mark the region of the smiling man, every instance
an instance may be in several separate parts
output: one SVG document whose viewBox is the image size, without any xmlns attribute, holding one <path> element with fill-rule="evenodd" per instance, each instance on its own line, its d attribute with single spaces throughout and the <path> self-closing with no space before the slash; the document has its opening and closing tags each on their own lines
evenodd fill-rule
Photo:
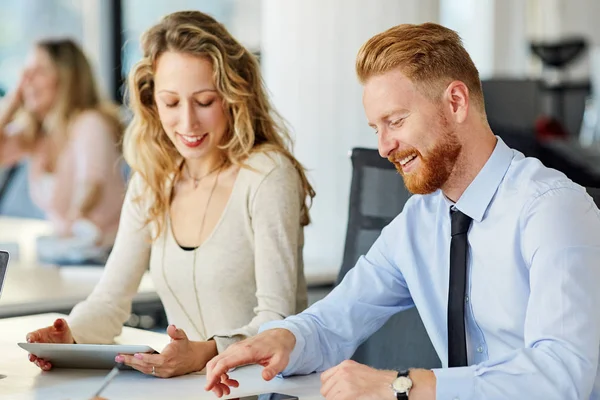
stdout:
<svg viewBox="0 0 600 400">
<path fill-rule="evenodd" d="M 377 133 L 379 152 L 396 166 L 412 196 L 399 216 L 383 230 L 376 243 L 329 296 L 298 315 L 262 326 L 260 335 L 235 345 L 208 363 L 207 388 L 220 396 L 238 384 L 226 374 L 230 368 L 250 363 L 264 365 L 263 377 L 268 380 L 280 373 L 284 376 L 322 371 L 322 393 L 328 400 L 347 399 L 473 400 L 490 399 L 600 399 L 598 360 L 600 345 L 600 290 L 600 213 L 585 190 L 561 174 L 510 148 L 492 132 L 487 122 L 478 72 L 456 33 L 434 23 L 419 25 L 400 25 L 373 37 L 360 50 L 355 68 L 364 89 L 363 101 L 367 119 Z M 380 371 L 347 360 L 364 340 L 382 326 L 391 315 L 416 305 L 444 367 L 436 370 Z"/>
</svg>

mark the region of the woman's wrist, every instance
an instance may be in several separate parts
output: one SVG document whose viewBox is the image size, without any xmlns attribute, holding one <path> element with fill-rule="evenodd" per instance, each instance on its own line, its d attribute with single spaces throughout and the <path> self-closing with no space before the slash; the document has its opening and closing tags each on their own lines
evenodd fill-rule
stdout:
<svg viewBox="0 0 600 400">
<path fill-rule="evenodd" d="M 0 107 L 0 129 L 4 129 L 4 127 L 10 123 L 17 111 L 21 106 L 21 101 L 19 96 L 15 93 L 9 95 L 4 104 L 4 107 Z"/>
<path fill-rule="evenodd" d="M 218 354 L 216 343 L 214 340 L 207 340 L 209 341 L 204 341 L 190 342 L 193 346 L 194 360 L 195 371 L 200 371 L 205 368 L 206 364 L 213 358 Z"/>
<path fill-rule="evenodd" d="M 15 92 L 10 95 L 9 104 L 10 110 L 13 114 L 14 113 L 23 105 L 22 94 L 19 92 Z"/>
</svg>

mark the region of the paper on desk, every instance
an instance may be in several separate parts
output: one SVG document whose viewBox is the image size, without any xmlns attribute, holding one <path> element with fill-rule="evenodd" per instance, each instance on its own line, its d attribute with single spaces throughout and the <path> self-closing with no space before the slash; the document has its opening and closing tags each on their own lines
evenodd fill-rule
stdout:
<svg viewBox="0 0 600 400">
<path fill-rule="evenodd" d="M 148 331 L 145 331 L 128 327 L 124 327 L 120 336 L 114 339 L 117 344 L 132 345 L 146 345 L 151 347 L 160 353 L 170 342 L 170 337 L 166 334 Z"/>
</svg>

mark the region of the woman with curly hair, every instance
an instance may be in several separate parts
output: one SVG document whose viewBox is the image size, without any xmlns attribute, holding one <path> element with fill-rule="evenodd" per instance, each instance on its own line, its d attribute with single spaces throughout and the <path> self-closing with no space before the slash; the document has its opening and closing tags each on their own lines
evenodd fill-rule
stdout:
<svg viewBox="0 0 600 400">
<path fill-rule="evenodd" d="M 117 360 L 145 373 L 163 377 L 175 376 L 201 370 L 209 360 L 235 342 L 256 334 L 261 323 L 295 314 L 306 307 L 306 286 L 303 270 L 303 227 L 309 223 L 309 205 L 314 193 L 301 165 L 291 154 L 289 135 L 267 98 L 256 58 L 237 42 L 219 22 L 201 12 L 189 11 L 169 14 L 142 36 L 143 58 L 134 67 L 129 76 L 129 99 L 134 118 L 125 135 L 124 154 L 134 173 L 123 208 L 118 235 L 103 278 L 88 299 L 74 308 L 68 319 L 29 334 L 28 340 L 38 342 L 110 343 L 119 333 L 130 312 L 132 299 L 148 266 L 170 323 L 167 330 L 172 342 L 158 355 L 139 354 L 118 356 Z M 52 367 L 47 361 L 30 356 L 45 371 Z"/>
</svg>

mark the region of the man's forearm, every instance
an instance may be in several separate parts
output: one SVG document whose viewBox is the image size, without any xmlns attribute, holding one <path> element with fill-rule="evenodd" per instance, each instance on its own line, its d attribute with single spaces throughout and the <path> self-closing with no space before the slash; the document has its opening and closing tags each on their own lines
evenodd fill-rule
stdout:
<svg viewBox="0 0 600 400">
<path fill-rule="evenodd" d="M 409 400 L 436 400 L 436 378 L 433 371 L 424 369 L 414 369 L 410 371 L 409 376 L 414 383 L 409 395 Z"/>
</svg>

